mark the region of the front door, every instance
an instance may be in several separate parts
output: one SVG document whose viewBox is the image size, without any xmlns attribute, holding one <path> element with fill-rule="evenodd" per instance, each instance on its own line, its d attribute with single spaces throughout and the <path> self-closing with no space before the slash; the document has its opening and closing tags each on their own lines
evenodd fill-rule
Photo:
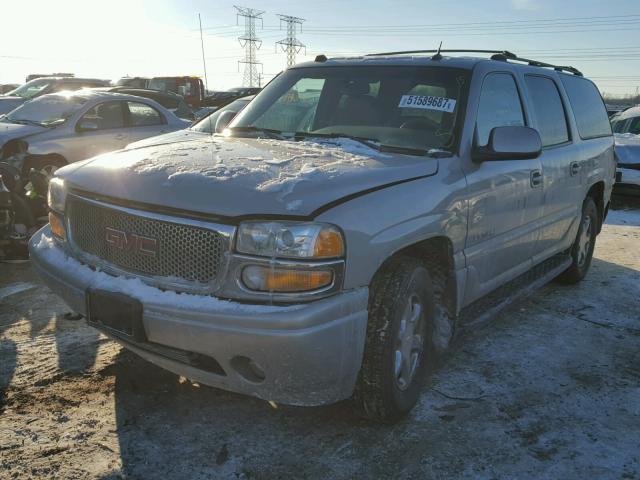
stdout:
<svg viewBox="0 0 640 480">
<path fill-rule="evenodd" d="M 464 303 L 468 304 L 530 268 L 532 256 L 537 238 L 536 222 L 541 216 L 543 193 L 541 180 L 542 172 L 540 159 L 488 161 L 475 163 L 470 160 L 463 166 L 467 182 L 467 196 L 469 208 L 468 229 L 465 249 L 468 271 L 467 284 Z M 522 126 L 527 123 L 515 78 L 509 73 L 490 73 L 483 80 L 476 121 L 476 145 L 487 145 L 491 129 L 500 126 Z"/>
<path fill-rule="evenodd" d="M 65 157 L 69 163 L 86 159 L 105 153 L 123 148 L 130 142 L 125 123 L 124 106 L 122 101 L 106 101 L 98 104 L 88 110 L 76 123 L 74 135 L 60 141 L 64 144 Z M 82 129 L 83 124 L 90 125 L 96 129 L 86 130 Z"/>
</svg>

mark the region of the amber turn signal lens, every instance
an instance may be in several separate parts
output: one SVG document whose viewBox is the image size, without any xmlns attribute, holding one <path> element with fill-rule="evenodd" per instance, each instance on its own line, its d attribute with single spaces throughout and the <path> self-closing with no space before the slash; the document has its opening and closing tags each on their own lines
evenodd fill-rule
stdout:
<svg viewBox="0 0 640 480">
<path fill-rule="evenodd" d="M 341 234 L 337 231 L 332 229 L 325 229 L 320 231 L 316 240 L 314 251 L 314 257 L 329 258 L 340 257 L 344 255 L 344 248 Z"/>
<path fill-rule="evenodd" d="M 320 270 L 308 270 L 275 268 L 259 266 L 249 266 L 244 269 L 242 275 L 242 280 L 246 287 L 252 290 L 269 292 L 290 293 L 316 290 L 330 285 L 333 280 L 333 275 L 332 271 Z"/>
<path fill-rule="evenodd" d="M 61 239 L 66 240 L 66 232 L 62 218 L 56 214 L 50 211 L 49 216 L 49 222 L 52 233 L 57 237 Z"/>
</svg>

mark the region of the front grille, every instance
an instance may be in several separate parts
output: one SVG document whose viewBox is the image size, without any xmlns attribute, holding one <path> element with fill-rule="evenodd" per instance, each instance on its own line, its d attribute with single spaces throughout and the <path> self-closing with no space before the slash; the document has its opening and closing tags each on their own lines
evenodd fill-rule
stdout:
<svg viewBox="0 0 640 480">
<path fill-rule="evenodd" d="M 69 195 L 66 206 L 71 240 L 74 247 L 82 252 L 124 271 L 148 277 L 163 277 L 171 284 L 188 282 L 202 284 L 212 284 L 221 273 L 224 265 L 226 243 L 225 238 L 220 232 L 206 228 L 143 216 L 144 212 L 138 215 Z M 156 240 L 154 256 L 127 248 L 118 248 L 107 242 L 107 228 L 130 235 L 135 235 Z"/>
</svg>

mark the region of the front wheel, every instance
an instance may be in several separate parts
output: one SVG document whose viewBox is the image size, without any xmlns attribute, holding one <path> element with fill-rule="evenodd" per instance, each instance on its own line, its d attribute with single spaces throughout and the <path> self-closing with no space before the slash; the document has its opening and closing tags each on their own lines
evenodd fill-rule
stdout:
<svg viewBox="0 0 640 480">
<path fill-rule="evenodd" d="M 383 420 L 396 418 L 408 412 L 417 402 L 428 364 L 433 363 L 435 354 L 432 346 L 434 311 L 434 296 L 431 278 L 423 263 L 411 258 L 398 258 L 390 261 L 375 277 L 370 289 L 369 317 L 363 362 L 354 397 L 358 409 L 365 417 Z"/>
<path fill-rule="evenodd" d="M 570 267 L 557 277 L 558 281 L 563 283 L 572 284 L 580 282 L 586 275 L 591 265 L 596 239 L 598 224 L 598 215 L 597 208 L 594 201 L 591 197 L 587 197 L 583 203 L 581 220 L 576 238 L 571 248 L 572 263 Z"/>
</svg>

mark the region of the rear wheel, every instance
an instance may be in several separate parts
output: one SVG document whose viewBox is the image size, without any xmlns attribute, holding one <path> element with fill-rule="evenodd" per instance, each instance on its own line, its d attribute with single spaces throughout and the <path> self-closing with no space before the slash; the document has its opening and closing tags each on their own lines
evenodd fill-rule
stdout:
<svg viewBox="0 0 640 480">
<path fill-rule="evenodd" d="M 369 306 L 369 318 L 363 363 L 359 376 L 354 397 L 358 410 L 368 418 L 389 419 L 398 417 L 408 412 L 417 402 L 424 379 L 427 366 L 433 362 L 435 354 L 432 345 L 434 311 L 434 296 L 431 277 L 423 264 L 413 258 L 398 258 L 393 260 L 377 274 L 371 286 Z"/>
<path fill-rule="evenodd" d="M 50 179 L 58 169 L 66 165 L 65 160 L 57 156 L 43 156 L 29 159 L 24 167 L 27 174 L 32 168 L 40 172 Z"/>
<path fill-rule="evenodd" d="M 594 201 L 591 197 L 587 197 L 583 203 L 581 220 L 577 235 L 571 249 L 572 264 L 569 268 L 557 277 L 557 280 L 563 283 L 572 284 L 581 281 L 586 275 L 591 265 L 596 239 L 598 228 L 598 214 L 596 205 Z"/>
</svg>

